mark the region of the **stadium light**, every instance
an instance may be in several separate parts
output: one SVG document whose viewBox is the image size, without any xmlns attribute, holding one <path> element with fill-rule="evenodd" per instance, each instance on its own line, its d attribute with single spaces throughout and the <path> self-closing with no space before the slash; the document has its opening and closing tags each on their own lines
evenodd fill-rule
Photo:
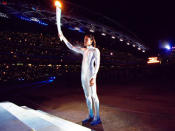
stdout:
<svg viewBox="0 0 175 131">
<path fill-rule="evenodd" d="M 171 48 L 169 44 L 166 44 L 165 47 L 167 50 L 170 50 Z"/>
<path fill-rule="evenodd" d="M 113 36 L 110 38 L 114 39 L 117 37 Z"/>
<path fill-rule="evenodd" d="M 125 44 L 130 45 L 130 43 L 128 42 Z"/>
<path fill-rule="evenodd" d="M 81 29 L 78 27 L 73 28 L 78 31 Z"/>
<path fill-rule="evenodd" d="M 131 46 L 136 47 L 136 45 L 134 44 Z"/>
<path fill-rule="evenodd" d="M 140 46 L 138 49 L 139 50 L 141 50 Z"/>
<path fill-rule="evenodd" d="M 113 56 L 113 52 L 110 52 L 110 55 Z"/>
<path fill-rule="evenodd" d="M 101 33 L 102 36 L 106 36 L 106 34 L 105 33 Z"/>
<path fill-rule="evenodd" d="M 92 29 L 88 30 L 93 33 L 96 32 Z"/>
<path fill-rule="evenodd" d="M 161 63 L 161 61 L 157 59 L 159 58 L 157 57 L 149 57 L 147 63 L 150 64 Z"/>
<path fill-rule="evenodd" d="M 121 41 L 124 41 L 123 38 L 118 39 Z"/>
</svg>

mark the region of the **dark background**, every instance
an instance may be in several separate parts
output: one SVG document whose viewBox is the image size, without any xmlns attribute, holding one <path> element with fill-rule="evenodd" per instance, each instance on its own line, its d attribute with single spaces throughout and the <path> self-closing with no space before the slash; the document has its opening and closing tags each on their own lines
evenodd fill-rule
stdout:
<svg viewBox="0 0 175 131">
<path fill-rule="evenodd" d="M 96 1 L 90 0 L 86 1 L 78 0 L 68 0 L 70 1 L 78 4 L 98 12 L 111 18 L 115 20 L 121 24 L 134 33 L 150 47 L 156 49 L 158 46 L 158 41 L 161 40 L 167 40 L 172 41 L 173 44 L 175 33 L 174 31 L 175 27 L 174 6 L 175 2 L 167 0 L 166 1 L 156 0 L 110 0 L 106 1 L 94 0 Z"/>
<path fill-rule="evenodd" d="M 159 41 L 163 40 L 167 40 L 171 42 L 173 44 L 175 40 L 174 35 L 175 37 L 175 30 L 174 32 L 175 27 L 174 22 L 175 24 L 174 9 L 175 2 L 174 2 L 170 0 L 163 1 L 159 0 L 109 0 L 105 1 L 99 0 L 62 0 L 62 3 L 66 2 L 70 2 L 77 5 L 81 6 L 82 8 L 86 8 L 97 13 L 99 13 L 115 20 L 122 25 L 127 29 L 135 34 L 149 47 L 154 50 L 157 50 Z M 46 9 L 50 4 L 50 7 L 53 6 L 53 0 L 28 0 L 25 2 L 29 3 L 33 3 L 45 5 Z M 12 2 L 16 1 L 21 2 L 18 0 L 4 0 L 7 1 Z"/>
</svg>

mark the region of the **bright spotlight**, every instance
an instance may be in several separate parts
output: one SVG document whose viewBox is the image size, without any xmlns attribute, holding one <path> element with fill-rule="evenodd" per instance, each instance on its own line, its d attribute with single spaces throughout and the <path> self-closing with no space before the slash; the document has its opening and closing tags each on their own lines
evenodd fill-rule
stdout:
<svg viewBox="0 0 175 131">
<path fill-rule="evenodd" d="M 61 2 L 59 1 L 55 1 L 55 6 L 61 8 L 62 6 Z"/>
<path fill-rule="evenodd" d="M 169 44 L 168 44 L 164 46 L 166 47 L 165 48 L 168 50 L 172 49 L 171 48 Z"/>
<path fill-rule="evenodd" d="M 163 40 L 165 41 L 159 41 L 159 48 L 162 49 L 171 50 L 172 49 L 172 45 L 169 41 Z"/>
</svg>

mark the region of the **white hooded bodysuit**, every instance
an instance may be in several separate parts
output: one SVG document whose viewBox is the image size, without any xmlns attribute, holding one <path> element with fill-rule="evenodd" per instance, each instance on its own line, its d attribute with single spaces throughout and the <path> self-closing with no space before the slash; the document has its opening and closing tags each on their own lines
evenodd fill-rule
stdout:
<svg viewBox="0 0 175 131">
<path fill-rule="evenodd" d="M 94 119 L 96 120 L 100 118 L 99 115 L 99 102 L 96 91 L 96 79 L 97 73 L 99 69 L 100 65 L 100 53 L 99 49 L 92 46 L 87 46 L 87 48 L 84 48 L 76 47 L 69 43 L 65 37 L 63 36 L 62 35 L 62 39 L 68 48 L 74 51 L 83 55 L 83 57 L 81 69 L 81 81 L 82 85 L 85 95 L 87 106 L 88 106 L 89 114 L 90 117 L 93 117 L 92 101 L 93 99 L 95 111 L 95 115 Z M 94 78 L 94 85 L 92 86 L 90 86 L 90 82 L 91 78 Z"/>
</svg>

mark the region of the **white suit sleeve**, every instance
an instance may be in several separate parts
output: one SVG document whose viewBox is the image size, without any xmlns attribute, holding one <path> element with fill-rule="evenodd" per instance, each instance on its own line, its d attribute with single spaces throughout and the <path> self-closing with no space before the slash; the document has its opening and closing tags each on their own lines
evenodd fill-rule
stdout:
<svg viewBox="0 0 175 131">
<path fill-rule="evenodd" d="M 65 35 L 62 35 L 62 39 L 66 45 L 69 49 L 81 54 L 83 54 L 83 49 L 80 47 L 76 47 L 71 44 L 64 36 Z"/>
<path fill-rule="evenodd" d="M 83 53 L 83 49 L 78 47 L 74 47 L 64 36 L 61 30 L 61 9 L 57 7 L 56 10 L 56 19 L 58 32 L 60 36 L 60 40 L 62 41 L 63 40 L 67 47 L 72 50 L 78 53 L 84 54 Z"/>
<path fill-rule="evenodd" d="M 62 34 L 61 27 L 61 9 L 58 7 L 56 7 L 56 19 L 57 29 L 59 34 Z"/>
<path fill-rule="evenodd" d="M 96 48 L 94 53 L 95 61 L 95 65 L 94 69 L 95 67 L 94 72 L 91 78 L 96 78 L 100 65 L 100 53 L 99 49 Z"/>
</svg>

